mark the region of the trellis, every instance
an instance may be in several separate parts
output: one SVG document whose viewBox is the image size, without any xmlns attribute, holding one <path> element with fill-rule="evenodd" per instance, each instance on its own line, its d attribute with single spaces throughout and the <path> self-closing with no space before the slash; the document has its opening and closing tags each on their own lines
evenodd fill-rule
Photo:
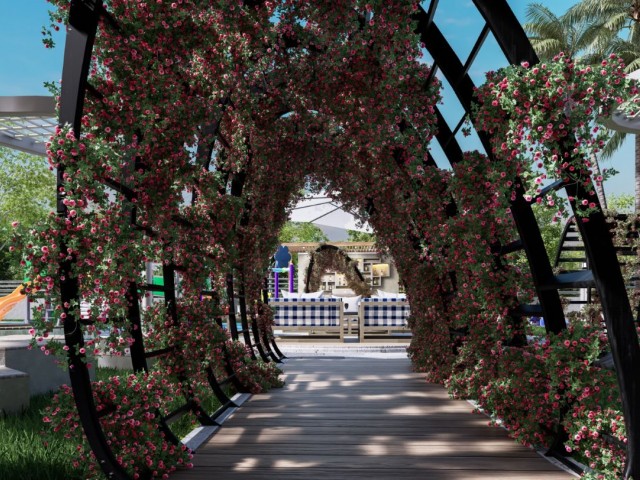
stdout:
<svg viewBox="0 0 640 480">
<path fill-rule="evenodd" d="M 638 407 L 640 403 L 640 385 L 635 377 L 640 368 L 640 353 L 631 310 L 613 246 L 602 213 L 592 213 L 589 223 L 578 223 L 591 270 L 585 272 L 554 275 L 531 207 L 520 188 L 510 205 L 520 239 L 508 245 L 493 245 L 495 252 L 502 256 L 522 249 L 526 254 L 539 304 L 523 305 L 509 313 L 515 322 L 521 322 L 523 317 L 534 314 L 543 315 L 549 332 L 558 333 L 566 327 L 558 290 L 569 287 L 595 287 L 600 297 L 621 392 L 628 435 L 626 477 L 640 478 Z M 462 61 L 439 30 L 434 19 L 438 1 L 432 0 L 427 9 L 417 9 L 418 33 L 434 61 L 430 82 L 438 69 L 448 80 L 468 116 L 472 114 L 474 84 L 469 75 L 469 70 L 485 39 L 492 32 L 510 63 L 538 61 L 518 22 L 504 0 L 473 0 L 486 23 L 468 58 Z M 127 473 L 117 462 L 100 426 L 101 413 L 95 410 L 85 356 L 78 351 L 83 345 L 83 331 L 71 305 L 80 301 L 78 281 L 71 276 L 74 259 L 62 243 L 63 260 L 60 265 L 61 305 L 66 316 L 64 320 L 65 338 L 69 351 L 71 381 L 81 419 L 89 442 L 105 473 L 110 478 L 127 478 Z M 60 125 L 71 125 L 77 139 L 81 136 L 85 94 L 101 96 L 87 81 L 95 36 L 100 20 L 108 24 L 106 28 L 118 29 L 118 20 L 103 9 L 102 2 L 91 0 L 71 1 L 60 106 Z M 233 339 L 242 336 L 254 356 L 258 355 L 265 361 L 278 361 L 281 357 L 276 345 L 259 328 L 254 318 L 249 321 L 245 296 L 242 265 L 237 266 L 241 286 L 236 291 L 233 272 L 227 275 L 227 296 L 232 303 L 228 323 Z M 128 296 L 128 327 L 135 342 L 130 346 L 135 370 L 147 370 L 146 358 L 167 354 L 179 347 L 174 345 L 162 350 L 146 351 L 137 299 L 137 289 L 159 289 L 152 285 L 139 285 L 131 281 L 125 288 Z M 464 117 L 452 129 L 437 108 L 438 130 L 436 137 L 451 164 L 456 164 L 464 157 L 455 135 L 463 127 Z M 175 284 L 176 265 L 169 263 L 163 267 L 165 301 L 170 322 L 177 325 L 182 321 L 177 306 Z M 131 228 L 146 229 L 137 222 L 136 195 L 125 183 L 110 179 L 108 185 L 127 199 Z M 574 210 L 582 199 L 594 200 L 581 185 L 556 182 L 545 188 L 539 195 L 565 188 Z M 228 379 L 217 379 L 210 370 L 207 375 L 212 388 L 226 407 L 234 403 L 221 390 L 221 384 L 233 382 L 239 391 L 245 390 L 229 367 Z M 169 416 L 191 411 L 203 425 L 214 425 L 216 415 L 203 412 L 187 391 L 185 404 Z M 58 173 L 58 215 L 65 218 L 70 211 L 65 202 L 65 167 L 61 164 Z M 245 178 L 240 174 L 230 184 L 230 195 L 241 197 Z M 236 329 L 235 305 L 232 300 L 238 297 L 242 329 Z M 484 133 L 478 133 L 487 154 L 491 157 L 490 138 Z M 202 126 L 204 138 L 218 129 L 219 125 Z M 559 437 L 551 452 L 559 456 L 563 438 Z M 451 217 L 458 214 L 452 201 L 448 212 Z M 146 235 L 157 237 L 161 232 L 145 230 Z M 164 418 L 159 425 L 171 436 Z M 218 291 L 202 291 L 203 294 L 217 295 Z M 138 169 L 137 159 L 132 159 L 132 168 Z M 451 280 L 455 287 L 455 271 Z"/>
</svg>

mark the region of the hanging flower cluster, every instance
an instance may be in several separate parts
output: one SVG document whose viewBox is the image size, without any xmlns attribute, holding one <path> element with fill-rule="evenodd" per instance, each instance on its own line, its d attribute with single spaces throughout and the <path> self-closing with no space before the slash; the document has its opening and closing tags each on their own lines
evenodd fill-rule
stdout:
<svg viewBox="0 0 640 480">
<path fill-rule="evenodd" d="M 572 59 L 559 53 L 551 62 L 532 66 L 525 63 L 520 66 L 513 66 L 488 74 L 486 84 L 477 92 L 481 106 L 476 113 L 477 127 L 492 134 L 494 155 L 502 159 L 506 183 L 517 177 L 523 178 L 526 199 L 553 207 L 557 200 L 552 196 L 542 198 L 538 196 L 547 179 L 559 179 L 567 183 L 580 183 L 591 195 L 595 195 L 594 184 L 602 184 L 603 176 L 592 178 L 594 157 L 602 148 L 610 133 L 597 122 L 598 117 L 606 118 L 630 95 L 638 91 L 625 80 L 623 60 L 613 55 L 596 67 L 577 63 Z M 584 199 L 577 210 L 581 216 L 588 217 L 595 207 L 593 202 Z"/>
<path fill-rule="evenodd" d="M 133 478 L 142 478 L 150 474 L 155 478 L 164 478 L 179 466 L 189 467 L 192 456 L 186 446 L 173 444 L 158 427 L 158 415 L 167 414 L 172 405 L 166 400 L 172 398 L 178 401 L 181 397 L 179 387 L 175 381 L 171 382 L 160 372 L 123 376 L 115 376 L 106 381 L 93 382 L 93 393 L 97 411 L 106 413 L 101 419 L 101 425 L 111 447 L 121 464 Z M 54 398 L 53 404 L 45 410 L 44 422 L 51 425 L 54 431 L 62 431 L 66 437 L 76 439 L 79 445 L 77 458 L 73 460 L 73 465 L 82 473 L 83 478 L 100 479 L 104 477 L 96 459 L 88 445 L 84 440 L 84 434 L 77 416 L 72 389 L 64 385 L 60 392 Z"/>
</svg>

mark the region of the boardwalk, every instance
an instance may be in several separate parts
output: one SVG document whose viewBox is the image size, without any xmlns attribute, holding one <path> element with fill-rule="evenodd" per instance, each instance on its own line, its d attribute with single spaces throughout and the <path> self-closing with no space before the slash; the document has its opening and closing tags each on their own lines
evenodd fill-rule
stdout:
<svg viewBox="0 0 640 480">
<path fill-rule="evenodd" d="M 194 457 L 195 469 L 172 474 L 172 480 L 256 480 L 260 479 L 279 480 L 434 479 L 455 479 L 568 480 L 575 477 L 560 470 L 534 452 L 515 443 L 501 429 L 489 427 L 485 416 L 471 414 L 471 407 L 467 402 L 450 400 L 442 387 L 425 383 L 420 374 L 411 373 L 408 359 L 342 358 L 288 358 L 285 368 L 287 385 L 282 389 L 255 396 L 238 410 Z"/>
</svg>

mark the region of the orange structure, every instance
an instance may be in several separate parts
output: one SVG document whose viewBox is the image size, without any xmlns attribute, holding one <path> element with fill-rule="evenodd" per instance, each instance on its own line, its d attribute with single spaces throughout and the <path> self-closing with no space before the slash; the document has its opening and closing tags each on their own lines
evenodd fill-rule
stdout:
<svg viewBox="0 0 640 480">
<path fill-rule="evenodd" d="M 19 285 L 13 292 L 6 296 L 0 298 L 0 321 L 2 321 L 7 313 L 9 313 L 15 305 L 25 299 L 26 299 L 26 295 L 23 293 L 24 285 Z"/>
</svg>

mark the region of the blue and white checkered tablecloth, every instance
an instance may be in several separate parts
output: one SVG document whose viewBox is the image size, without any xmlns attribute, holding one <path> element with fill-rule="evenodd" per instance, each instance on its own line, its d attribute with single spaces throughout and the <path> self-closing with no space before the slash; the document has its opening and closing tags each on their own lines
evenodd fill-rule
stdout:
<svg viewBox="0 0 640 480">
<path fill-rule="evenodd" d="M 363 317 L 362 321 L 364 326 L 397 327 L 407 327 L 407 318 L 410 314 L 410 310 L 408 302 L 404 299 L 390 298 L 364 298 L 361 302 Z"/>
<path fill-rule="evenodd" d="M 276 326 L 301 326 L 318 327 L 339 326 L 340 322 L 340 314 L 341 304 L 335 299 L 330 298 L 308 299 L 301 299 L 279 298 L 269 300 L 270 305 L 276 308 L 274 320 Z"/>
</svg>

